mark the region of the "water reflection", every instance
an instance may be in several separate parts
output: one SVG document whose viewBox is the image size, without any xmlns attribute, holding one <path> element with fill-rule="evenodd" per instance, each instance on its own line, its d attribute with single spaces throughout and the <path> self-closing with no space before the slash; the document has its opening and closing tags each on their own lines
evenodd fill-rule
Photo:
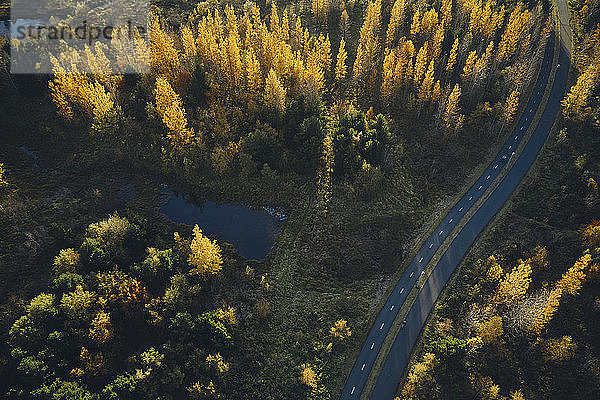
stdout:
<svg viewBox="0 0 600 400">
<path fill-rule="evenodd" d="M 161 194 L 164 198 L 161 208 L 161 213 L 174 222 L 190 225 L 198 224 L 205 235 L 216 236 L 219 240 L 233 244 L 242 256 L 249 259 L 264 259 L 271 250 L 275 240 L 281 229 L 281 222 L 287 220 L 287 215 L 277 210 L 267 207 L 261 210 L 251 209 L 247 207 L 228 204 L 218 204 L 208 200 L 201 206 L 191 203 L 185 196 L 177 194 L 165 187 L 161 187 Z"/>
</svg>

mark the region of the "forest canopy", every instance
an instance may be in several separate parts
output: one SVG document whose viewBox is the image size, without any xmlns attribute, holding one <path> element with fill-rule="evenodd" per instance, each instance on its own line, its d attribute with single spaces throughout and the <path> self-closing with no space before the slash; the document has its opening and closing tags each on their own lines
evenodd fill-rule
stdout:
<svg viewBox="0 0 600 400">
<path fill-rule="evenodd" d="M 0 256 L 1 327 L 5 327 L 0 356 L 0 373 L 10 379 L 0 385 L 10 399 L 331 399 L 340 391 L 351 356 L 364 340 L 375 305 L 430 216 L 439 214 L 513 124 L 531 88 L 552 27 L 549 3 L 479 0 L 406 1 L 201 2 L 157 0 L 150 16 L 150 42 L 136 41 L 128 60 L 151 63 L 148 74 L 122 74 L 110 69 L 103 44 L 56 59 L 52 76 L 18 77 L 8 74 L 8 44 L 0 37 L 0 92 L 13 100 L 0 109 L 0 121 L 13 125 L 0 147 L 0 245 L 8 250 Z M 441 337 L 427 342 L 426 354 L 405 387 L 408 397 L 445 389 L 440 373 L 464 373 L 470 352 L 495 347 L 511 334 L 513 311 L 534 296 L 540 311 L 518 330 L 520 338 L 540 338 L 533 348 L 549 360 L 571 359 L 581 344 L 575 336 L 547 334 L 559 306 L 582 293 L 596 261 L 576 257 L 571 271 L 542 290 L 532 285 L 537 265 L 548 259 L 539 251 L 521 261 L 489 258 L 478 265 L 483 278 L 468 329 L 459 331 L 458 322 L 440 327 Z M 196 226 L 175 225 L 159 215 L 162 183 L 189 193 L 190 199 L 224 201 L 256 208 L 273 205 L 289 211 L 290 217 L 267 260 L 246 260 L 229 244 Z M 574 121 L 590 117 L 595 92 L 575 89 L 563 111 Z M 6 149 L 31 148 L 38 148 L 33 167 Z M 114 200 L 129 182 L 135 188 L 132 201 Z M 482 370 L 473 387 L 497 390 Z M 64 2 L 74 15 L 94 2 Z M 595 224 L 585 228 L 584 243 L 596 243 Z M 592 56 L 580 63 L 595 79 Z M 504 392 L 519 393 L 520 385 L 502 385 Z M 588 172 L 593 163 L 580 160 Z"/>
</svg>

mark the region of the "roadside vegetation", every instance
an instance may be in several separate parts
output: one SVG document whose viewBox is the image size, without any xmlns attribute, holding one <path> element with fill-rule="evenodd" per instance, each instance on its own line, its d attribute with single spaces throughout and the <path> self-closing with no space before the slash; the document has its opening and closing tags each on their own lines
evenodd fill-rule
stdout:
<svg viewBox="0 0 600 400">
<path fill-rule="evenodd" d="M 10 76 L 7 43 L 2 42 L 0 92 L 8 100 L 0 110 L 0 163 L 0 280 L 2 344 L 0 358 L 1 390 L 16 399 L 206 398 L 257 399 L 324 399 L 336 397 L 393 274 L 407 257 L 411 242 L 428 215 L 461 187 L 466 177 L 489 155 L 513 121 L 534 74 L 550 28 L 549 3 L 470 1 L 415 2 L 402 0 L 262 3 L 157 1 L 153 8 L 150 45 L 139 44 L 133 57 L 150 57 L 150 74 L 68 74 L 105 63 L 100 46 L 74 60 L 59 59 L 51 76 Z M 231 246 L 160 218 L 157 205 L 158 185 L 164 183 L 201 201 L 207 199 L 256 206 L 278 206 L 291 215 L 267 260 L 244 260 Z M 119 198 L 123 184 L 133 184 L 138 195 L 129 202 Z M 34 167 L 21 145 L 35 150 L 39 157 Z"/>
<path fill-rule="evenodd" d="M 600 260 L 598 180 L 600 155 L 598 112 L 598 66 L 600 62 L 600 26 L 597 18 L 600 7 L 598 2 L 570 2 L 574 38 L 573 69 L 571 86 L 562 103 L 562 116 L 533 168 L 488 233 L 484 234 L 468 256 L 425 330 L 422 344 L 400 390 L 401 399 L 464 398 L 500 399 L 595 398 L 600 395 L 600 348 L 598 322 L 600 306 L 598 273 Z"/>
</svg>

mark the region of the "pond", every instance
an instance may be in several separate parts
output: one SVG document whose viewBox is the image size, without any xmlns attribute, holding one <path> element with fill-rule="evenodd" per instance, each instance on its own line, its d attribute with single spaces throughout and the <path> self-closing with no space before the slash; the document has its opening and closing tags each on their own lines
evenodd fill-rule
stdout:
<svg viewBox="0 0 600 400">
<path fill-rule="evenodd" d="M 281 223 L 288 218 L 285 214 L 272 208 L 266 207 L 260 210 L 229 204 L 219 204 L 207 200 L 202 207 L 192 203 L 183 195 L 176 194 L 165 187 L 161 187 L 161 193 L 167 200 L 161 204 L 161 213 L 174 222 L 189 225 L 198 225 L 205 235 L 217 237 L 220 241 L 231 243 L 244 258 L 257 260 L 264 259 L 272 249 L 275 240 L 281 230 Z"/>
</svg>

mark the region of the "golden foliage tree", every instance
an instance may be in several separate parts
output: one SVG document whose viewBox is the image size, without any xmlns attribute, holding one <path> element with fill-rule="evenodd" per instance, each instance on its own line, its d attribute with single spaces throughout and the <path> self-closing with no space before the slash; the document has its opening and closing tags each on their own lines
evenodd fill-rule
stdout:
<svg viewBox="0 0 600 400">
<path fill-rule="evenodd" d="M 505 13 L 504 6 L 500 10 L 494 11 L 495 5 L 495 1 L 488 0 L 484 3 L 480 0 L 474 0 L 476 1 L 465 2 L 467 11 L 469 11 L 469 28 L 471 32 L 481 35 L 488 40 L 493 37 L 498 29 L 502 26 Z"/>
<path fill-rule="evenodd" d="M 54 79 L 48 83 L 53 100 L 58 109 L 58 113 L 69 120 L 73 119 L 76 110 L 80 111 L 84 117 L 91 121 L 92 133 L 102 133 L 107 132 L 109 128 L 116 126 L 120 109 L 115 100 L 115 92 L 122 79 L 117 74 L 114 79 L 111 75 L 106 73 L 102 74 L 100 66 L 95 68 L 98 73 L 94 75 L 87 75 L 79 72 L 81 65 L 72 64 L 69 70 L 65 69 L 57 60 L 53 60 L 54 65 L 53 69 Z M 84 67 L 94 69 L 90 64 L 98 64 L 96 57 L 89 51 L 82 56 Z"/>
<path fill-rule="evenodd" d="M 492 378 L 488 376 L 483 376 L 476 379 L 473 375 L 471 378 L 474 384 L 474 388 L 478 394 L 481 400 L 500 400 L 501 398 L 499 395 L 500 389 L 499 385 L 495 384 Z"/>
<path fill-rule="evenodd" d="M 410 34 L 414 37 L 420 33 L 421 31 L 421 18 L 419 10 L 417 10 L 413 16 L 413 17 L 410 30 Z"/>
<path fill-rule="evenodd" d="M 382 71 L 383 75 L 383 80 L 381 86 L 381 91 L 382 95 L 385 99 L 389 99 L 393 93 L 399 80 L 395 72 L 398 61 L 397 51 L 388 49 L 386 49 L 386 53 L 384 57 L 383 67 Z"/>
<path fill-rule="evenodd" d="M 386 47 L 391 48 L 395 43 L 397 38 L 397 34 L 404 22 L 405 17 L 406 5 L 406 0 L 395 0 L 393 5 L 386 35 Z"/>
<path fill-rule="evenodd" d="M 431 47 L 430 52 L 431 50 L 433 60 L 435 60 L 436 64 L 440 64 L 440 59 L 442 52 L 442 46 L 444 39 L 445 33 L 443 25 L 439 24 L 436 29 L 431 39 Z"/>
<path fill-rule="evenodd" d="M 184 24 L 181 28 L 180 36 L 183 48 L 183 52 L 188 62 L 192 60 L 196 55 L 197 53 L 196 39 L 190 27 Z"/>
<path fill-rule="evenodd" d="M 478 84 L 486 78 L 491 65 L 494 48 L 494 42 L 490 41 L 484 53 L 481 57 L 477 59 L 473 68 L 474 84 Z"/>
<path fill-rule="evenodd" d="M 230 171 L 232 164 L 236 156 L 239 152 L 239 147 L 238 143 L 234 142 L 230 142 L 224 146 L 217 146 L 211 153 L 211 157 L 210 157 L 212 165 L 216 173 L 220 175 L 223 175 Z"/>
<path fill-rule="evenodd" d="M 427 68 L 428 64 L 428 44 L 427 41 L 419 51 L 416 57 L 413 75 L 413 79 L 416 84 L 420 83 L 423 76 Z"/>
<path fill-rule="evenodd" d="M 476 329 L 477 334 L 482 340 L 486 344 L 490 344 L 495 342 L 501 337 L 504 332 L 503 330 L 502 319 L 500 316 L 496 315 L 488 319 L 487 321 L 477 324 Z"/>
<path fill-rule="evenodd" d="M 442 0 L 442 1 L 440 9 L 442 24 L 444 28 L 448 28 L 450 24 L 452 21 L 452 9 L 453 1 L 451 0 Z"/>
<path fill-rule="evenodd" d="M 508 97 L 504 105 L 503 110 L 503 122 L 507 124 L 512 121 L 518 109 L 519 103 L 519 98 L 520 94 L 518 90 L 513 90 Z"/>
<path fill-rule="evenodd" d="M 400 86 L 406 82 L 410 79 L 414 69 L 413 67 L 413 63 L 415 55 L 415 46 L 411 40 L 403 40 L 402 45 L 398 54 L 396 67 L 395 67 L 394 71 L 396 86 Z"/>
<path fill-rule="evenodd" d="M 531 281 L 531 276 L 532 270 L 529 264 L 521 261 L 510 273 L 507 273 L 503 280 L 499 284 L 493 296 L 493 303 L 496 304 L 513 305 L 524 297 Z"/>
<path fill-rule="evenodd" d="M 431 101 L 433 102 L 437 102 L 439 99 L 441 95 L 441 87 L 440 80 L 437 80 L 434 85 L 431 95 Z"/>
<path fill-rule="evenodd" d="M 188 127 L 187 118 L 182 102 L 179 96 L 173 89 L 167 79 L 161 78 L 157 78 L 154 93 L 156 104 L 156 109 L 164 124 L 168 129 L 167 135 L 170 140 L 171 144 L 175 149 L 180 150 L 191 143 L 194 135 L 193 131 Z"/>
<path fill-rule="evenodd" d="M 487 270 L 486 274 L 487 278 L 491 281 L 496 281 L 500 279 L 503 273 L 503 270 L 498 259 L 495 255 L 491 255 L 486 259 L 485 264 Z"/>
<path fill-rule="evenodd" d="M 348 33 L 350 26 L 349 20 L 350 18 L 348 13 L 346 9 L 344 9 L 341 14 L 340 17 L 340 21 L 339 25 L 340 27 L 340 31 L 344 39 L 348 37 Z"/>
<path fill-rule="evenodd" d="M 89 337 L 97 343 L 102 344 L 106 343 L 112 336 L 113 332 L 110 315 L 109 313 L 101 310 L 96 315 L 92 321 L 89 330 Z"/>
<path fill-rule="evenodd" d="M 206 278 L 217 274 L 221 271 L 223 262 L 221 255 L 221 251 L 216 241 L 212 241 L 203 235 L 202 232 L 196 224 L 193 229 L 193 237 L 190 246 L 190 254 L 188 258 L 188 262 L 193 268 L 188 272 L 193 275 L 199 275 L 204 278 Z"/>
<path fill-rule="evenodd" d="M 286 106 L 285 102 L 286 100 L 286 91 L 279 79 L 274 69 L 271 69 L 267 77 L 265 84 L 265 91 L 264 100 L 267 105 L 278 111 L 281 115 L 285 112 Z"/>
<path fill-rule="evenodd" d="M 418 97 L 419 101 L 426 102 L 430 100 L 432 96 L 432 92 L 434 81 L 434 62 L 435 61 L 431 60 L 424 77 L 419 90 Z"/>
<path fill-rule="evenodd" d="M 560 300 L 562 295 L 562 290 L 559 288 L 555 288 L 550 292 L 548 297 L 543 307 L 533 321 L 529 328 L 529 331 L 539 335 L 542 331 L 545 326 L 551 321 L 558 308 L 560 304 Z"/>
<path fill-rule="evenodd" d="M 262 86 L 261 66 L 256 57 L 252 48 L 249 48 L 246 56 L 245 61 L 247 81 L 247 89 L 250 95 L 254 97 L 258 93 Z"/>
<path fill-rule="evenodd" d="M 475 64 L 477 59 L 477 52 L 474 50 L 468 54 L 461 76 L 462 81 L 464 82 L 468 81 L 471 77 L 474 71 Z"/>
<path fill-rule="evenodd" d="M 591 112 L 591 108 L 586 107 L 588 100 L 600 77 L 600 63 L 592 62 L 578 78 L 576 83 L 570 90 L 562 102 L 562 107 L 564 116 L 569 119 L 582 120 Z"/>
<path fill-rule="evenodd" d="M 453 44 L 451 49 L 446 67 L 446 71 L 450 73 L 452 72 L 456 63 L 456 60 L 458 52 L 458 46 L 459 42 L 457 37 L 453 43 Z"/>
<path fill-rule="evenodd" d="M 228 82 L 229 91 L 234 93 L 239 89 L 242 82 L 243 72 L 243 67 L 241 53 L 241 42 L 238 29 L 237 19 L 232 7 L 226 7 L 227 27 L 227 35 L 223 41 L 223 49 L 221 53 L 221 64 Z"/>
<path fill-rule="evenodd" d="M 221 375 L 228 371 L 230 367 L 229 363 L 226 362 L 220 353 L 210 354 L 206 357 L 206 363 L 208 367 L 216 372 Z"/>
<path fill-rule="evenodd" d="M 81 375 L 86 374 L 93 376 L 96 376 L 102 374 L 106 368 L 105 360 L 103 355 L 101 352 L 95 353 L 91 353 L 86 347 L 82 347 L 80 354 L 80 362 L 82 366 L 82 369 L 75 369 L 71 371 L 71 375 L 78 376 L 81 378 Z"/>
<path fill-rule="evenodd" d="M 224 33 L 223 24 L 218 12 L 215 10 L 214 14 L 209 12 L 207 16 L 206 14 L 199 23 L 197 29 L 197 38 L 196 42 L 197 46 L 197 52 L 206 67 L 220 67 L 220 56 L 221 52 L 220 48 Z"/>
<path fill-rule="evenodd" d="M 8 183 L 6 179 L 6 171 L 3 164 L 1 162 L 0 165 L 0 188 L 2 188 L 8 185 Z"/>
<path fill-rule="evenodd" d="M 402 399 L 411 399 L 416 398 L 423 387 L 434 382 L 433 377 L 433 371 L 438 362 L 433 353 L 425 353 L 421 362 L 416 364 L 412 367 L 402 391 Z"/>
<path fill-rule="evenodd" d="M 347 61 L 347 52 L 345 48 L 345 42 L 343 37 L 340 42 L 339 50 L 338 50 L 335 69 L 335 79 L 338 83 L 344 80 L 346 76 L 347 70 L 346 59 Z"/>
<path fill-rule="evenodd" d="M 309 387 L 310 389 L 315 390 L 317 387 L 317 376 L 310 364 L 301 364 L 301 370 L 299 378 L 301 383 Z"/>
<path fill-rule="evenodd" d="M 432 34 L 438 27 L 439 19 L 437 11 L 432 8 L 430 10 L 426 11 L 423 15 L 420 26 L 421 33 L 428 35 Z"/>
<path fill-rule="evenodd" d="M 270 22 L 270 26 L 271 30 L 275 35 L 280 36 L 281 34 L 281 29 L 279 17 L 277 7 L 275 2 L 271 2 L 271 11 L 268 17 Z"/>
<path fill-rule="evenodd" d="M 316 59 L 319 66 L 322 72 L 329 71 L 332 65 L 331 50 L 331 43 L 329 39 L 329 35 L 323 36 L 321 33 L 317 38 L 315 43 L 316 45 L 315 49 L 316 53 L 314 57 Z"/>
<path fill-rule="evenodd" d="M 223 305 L 222 307 L 217 310 L 217 318 L 221 321 L 230 325 L 234 325 L 238 322 L 235 310 L 233 307 L 227 305 Z"/>
<path fill-rule="evenodd" d="M 305 84 L 305 92 L 308 98 L 315 98 L 321 93 L 323 89 L 325 84 L 325 80 L 324 71 L 316 58 L 310 58 L 307 64 L 304 78 Z"/>
<path fill-rule="evenodd" d="M 530 27 L 532 17 L 531 12 L 524 7 L 523 3 L 519 2 L 509 17 L 507 25 L 499 43 L 497 51 L 497 60 L 501 63 L 513 57 L 519 45 L 521 45 L 526 38 Z"/>
<path fill-rule="evenodd" d="M 105 88 L 102 84 L 97 81 L 89 84 L 86 97 L 87 109 L 92 111 L 90 112 L 92 119 L 92 132 L 97 133 L 101 133 L 105 132 L 116 122 L 118 106 L 113 99 L 113 97 Z"/>
<path fill-rule="evenodd" d="M 353 75 L 359 84 L 359 88 L 363 88 L 366 86 L 369 88 L 374 88 L 376 72 L 375 68 L 377 55 L 379 48 L 379 41 L 378 34 L 380 26 L 381 10 L 381 0 L 377 0 L 369 3 L 366 12 L 366 16 L 360 31 L 360 37 L 356 56 L 353 67 Z"/>
<path fill-rule="evenodd" d="M 151 44 L 151 71 L 155 77 L 163 77 L 168 80 L 170 84 L 175 84 L 179 76 L 181 67 L 179 54 L 175 46 L 173 38 L 162 28 L 160 23 L 157 18 L 154 18 L 151 24 L 150 36 Z"/>
<path fill-rule="evenodd" d="M 449 95 L 446 104 L 443 118 L 445 123 L 446 128 L 455 127 L 455 129 L 459 129 L 462 122 L 459 105 L 461 93 L 461 89 L 458 83 L 457 83 Z"/>
<path fill-rule="evenodd" d="M 271 312 L 271 305 L 268 300 L 264 299 L 259 299 L 256 304 L 255 306 L 255 310 L 256 314 L 259 318 L 264 319 L 268 317 Z"/>
<path fill-rule="evenodd" d="M 346 339 L 350 337 L 352 333 L 350 329 L 347 325 L 347 321 L 342 319 L 336 321 L 333 327 L 330 328 L 330 335 L 335 338 L 342 340 Z"/>
<path fill-rule="evenodd" d="M 99 274 L 95 277 L 98 285 L 97 290 L 99 295 L 105 300 L 111 303 L 129 306 L 139 306 L 144 304 L 148 299 L 148 295 L 146 289 L 140 281 L 135 278 L 130 277 L 121 271 L 117 270 L 112 271 Z"/>
<path fill-rule="evenodd" d="M 195 382 L 188 387 L 186 389 L 191 398 L 195 400 L 206 399 L 216 399 L 220 398 L 220 394 L 216 390 L 214 383 L 211 379 L 208 384 L 204 385 L 199 382 Z"/>
<path fill-rule="evenodd" d="M 564 273 L 562 277 L 557 283 L 556 287 L 560 289 L 565 293 L 573 295 L 577 294 L 583 283 L 586 277 L 586 273 L 591 261 L 591 254 L 585 254 L 570 268 Z"/>
<path fill-rule="evenodd" d="M 318 19 L 316 20 L 321 21 L 321 22 L 325 20 L 327 16 L 328 6 L 328 2 L 324 0 L 312 0 L 312 11 L 313 15 Z"/>
<path fill-rule="evenodd" d="M 552 338 L 548 339 L 542 339 L 540 345 L 540 349 L 542 353 L 547 360 L 556 361 L 563 361 L 569 359 L 573 357 L 575 352 L 578 348 L 577 343 L 574 342 L 571 336 L 562 336 L 561 338 L 557 339 Z"/>
</svg>

